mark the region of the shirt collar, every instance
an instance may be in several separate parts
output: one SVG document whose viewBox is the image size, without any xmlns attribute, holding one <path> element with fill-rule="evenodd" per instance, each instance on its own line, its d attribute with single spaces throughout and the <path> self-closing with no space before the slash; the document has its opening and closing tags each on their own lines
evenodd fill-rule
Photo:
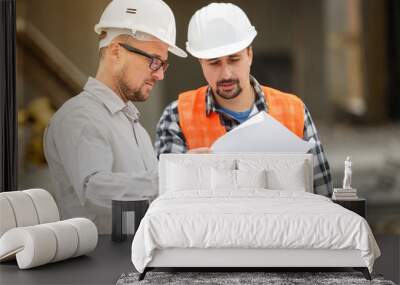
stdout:
<svg viewBox="0 0 400 285">
<path fill-rule="evenodd" d="M 84 90 L 88 92 L 100 100 L 107 109 L 113 115 L 118 112 L 127 109 L 131 116 L 138 118 L 140 114 L 139 112 L 132 102 L 128 101 L 128 103 L 124 103 L 122 99 L 110 88 L 100 81 L 90 76 L 87 82 L 84 87 Z"/>
<path fill-rule="evenodd" d="M 132 121 L 136 123 L 139 119 L 140 113 L 134 104 L 130 101 L 128 101 L 128 102 L 124 108 L 123 108 L 122 112 Z"/>
<path fill-rule="evenodd" d="M 252 115 L 254 112 L 255 107 L 259 111 L 257 112 L 264 111 L 268 112 L 268 105 L 265 99 L 265 96 L 261 86 L 258 82 L 254 77 L 250 75 L 250 83 L 253 88 L 254 88 L 256 96 L 253 108 Z M 213 112 L 219 112 L 217 103 L 214 98 L 214 96 L 212 90 L 209 85 L 207 90 L 206 97 L 206 115 L 208 116 Z"/>
</svg>

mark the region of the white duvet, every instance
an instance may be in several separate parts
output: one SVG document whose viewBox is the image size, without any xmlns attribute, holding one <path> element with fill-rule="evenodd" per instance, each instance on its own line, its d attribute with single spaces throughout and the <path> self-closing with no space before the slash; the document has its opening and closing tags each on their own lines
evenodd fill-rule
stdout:
<svg viewBox="0 0 400 285">
<path fill-rule="evenodd" d="M 282 248 L 297 249 L 359 249 L 367 267 L 372 271 L 374 260 L 380 256 L 380 252 L 369 226 L 365 219 L 354 213 L 334 203 L 329 199 L 322 196 L 304 192 L 280 191 L 250 189 L 240 191 L 221 193 L 211 193 L 192 191 L 173 192 L 162 195 L 153 202 L 142 221 L 134 238 L 132 246 L 132 261 L 136 269 L 141 273 L 152 258 L 155 249 L 176 248 L 271 248 L 278 249 Z"/>
</svg>

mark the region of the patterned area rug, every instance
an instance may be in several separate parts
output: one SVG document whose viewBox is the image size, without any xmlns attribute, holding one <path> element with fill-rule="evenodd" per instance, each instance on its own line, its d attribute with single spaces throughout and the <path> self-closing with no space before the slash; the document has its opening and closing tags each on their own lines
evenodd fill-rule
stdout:
<svg viewBox="0 0 400 285">
<path fill-rule="evenodd" d="M 177 285 L 196 284 L 230 285 L 261 284 L 273 285 L 312 284 L 344 285 L 347 284 L 363 284 L 396 285 L 392 281 L 384 280 L 381 275 L 372 275 L 373 281 L 366 280 L 360 272 L 148 272 L 144 280 L 138 281 L 139 273 L 134 273 L 122 274 L 115 285 L 132 285 L 141 284 L 139 285 L 154 284 L 160 285 L 167 284 Z"/>
</svg>

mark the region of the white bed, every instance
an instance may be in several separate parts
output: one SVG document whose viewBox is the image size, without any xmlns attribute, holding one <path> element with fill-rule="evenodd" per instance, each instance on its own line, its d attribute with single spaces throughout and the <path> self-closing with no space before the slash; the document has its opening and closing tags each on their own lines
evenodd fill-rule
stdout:
<svg viewBox="0 0 400 285">
<path fill-rule="evenodd" d="M 366 220 L 356 214 L 334 203 L 330 199 L 312 193 L 313 162 L 311 154 L 245 154 L 189 155 L 167 154 L 160 157 L 160 196 L 153 202 L 138 228 L 132 244 L 132 262 L 143 278 L 148 269 L 158 267 L 296 267 L 348 267 L 361 268 L 367 279 L 372 271 L 374 260 L 381 254 Z"/>
</svg>

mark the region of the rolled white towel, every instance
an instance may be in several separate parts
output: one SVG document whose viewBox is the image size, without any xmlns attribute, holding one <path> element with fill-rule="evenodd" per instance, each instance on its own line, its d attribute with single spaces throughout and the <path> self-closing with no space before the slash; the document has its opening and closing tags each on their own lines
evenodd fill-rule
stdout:
<svg viewBox="0 0 400 285">
<path fill-rule="evenodd" d="M 43 226 L 48 228 L 52 231 L 56 238 L 57 247 L 54 257 L 50 262 L 56 262 L 62 260 L 67 259 L 75 255 L 76 251 L 77 251 L 78 245 L 79 240 L 78 233 L 72 225 L 63 221 L 51 223 L 43 224 Z"/>
<path fill-rule="evenodd" d="M 14 228 L 6 232 L 0 239 L 0 261 L 14 259 L 16 255 L 18 265 L 20 269 L 26 269 L 42 265 L 51 262 L 56 253 L 57 247 L 57 243 L 56 238 L 52 230 L 41 225 L 35 225 L 37 226 L 22 227 Z"/>
<path fill-rule="evenodd" d="M 87 253 L 95 249 L 98 239 L 98 234 L 97 229 L 93 222 L 85 218 L 75 218 L 73 219 L 26 227 L 20 227 L 9 230 L 0 238 L 0 261 L 10 260 L 16 257 L 18 265 L 20 269 L 26 269 L 36 267 L 44 264 L 82 255 Z"/>
<path fill-rule="evenodd" d="M 54 199 L 53 198 L 50 193 L 45 190 L 41 189 L 29 189 L 22 192 L 29 195 L 33 202 L 38 216 L 38 223 L 41 224 L 55 222 L 60 220 L 59 211 Z"/>
<path fill-rule="evenodd" d="M 13 210 L 9 201 L 5 196 L 0 195 L 0 237 L 6 232 L 11 229 L 16 227 L 16 220 L 14 215 Z"/>
<path fill-rule="evenodd" d="M 30 196 L 22 191 L 14 191 L 12 192 L 4 192 L 0 194 L 0 195 L 4 197 L 8 200 L 13 211 L 17 227 L 23 227 L 35 225 L 39 223 L 38 217 L 33 201 Z"/>
<path fill-rule="evenodd" d="M 12 228 L 17 227 L 29 226 L 58 221 L 60 220 L 59 212 L 56 204 L 50 193 L 42 189 L 27 189 L 29 190 L 6 192 L 0 193 L 0 237 L 7 231 Z"/>
<path fill-rule="evenodd" d="M 78 247 L 74 255 L 74 257 L 82 255 L 94 250 L 97 244 L 98 240 L 98 233 L 96 225 L 90 220 L 85 218 L 75 218 L 71 219 L 62 221 L 70 224 L 75 227 L 78 234 L 79 241 L 78 242 Z"/>
</svg>

